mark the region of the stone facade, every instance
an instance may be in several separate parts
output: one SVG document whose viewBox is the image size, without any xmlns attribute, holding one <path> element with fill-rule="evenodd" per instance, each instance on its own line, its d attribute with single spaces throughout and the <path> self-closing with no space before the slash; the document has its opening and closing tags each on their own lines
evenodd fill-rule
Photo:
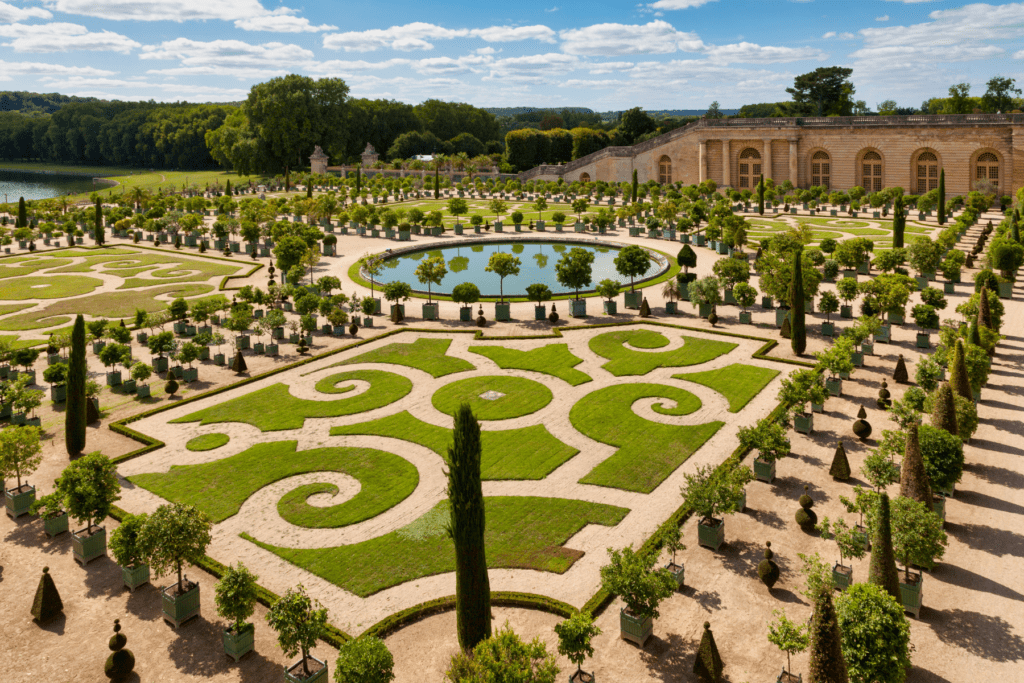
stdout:
<svg viewBox="0 0 1024 683">
<path fill-rule="evenodd" d="M 368 143 L 364 151 L 361 155 L 361 162 L 364 168 L 368 168 L 377 163 L 379 156 L 372 144 Z"/>
<path fill-rule="evenodd" d="M 982 115 L 741 119 L 701 120 L 632 147 L 610 147 L 564 165 L 544 165 L 520 174 L 520 179 L 629 181 L 635 168 L 639 180 L 693 184 L 711 179 L 721 187 L 753 189 L 761 172 L 779 184 L 789 179 L 798 189 L 822 184 L 841 191 L 859 185 L 870 191 L 897 186 L 914 195 L 937 187 L 939 171 L 944 169 L 947 195 L 964 194 L 973 189 L 977 181 L 984 178 L 997 185 L 1000 194 L 1012 194 L 1024 185 L 1024 114 Z"/>
<path fill-rule="evenodd" d="M 323 151 L 321 147 L 317 145 L 313 153 L 310 157 L 311 173 L 315 175 L 326 175 L 329 158 Z"/>
</svg>

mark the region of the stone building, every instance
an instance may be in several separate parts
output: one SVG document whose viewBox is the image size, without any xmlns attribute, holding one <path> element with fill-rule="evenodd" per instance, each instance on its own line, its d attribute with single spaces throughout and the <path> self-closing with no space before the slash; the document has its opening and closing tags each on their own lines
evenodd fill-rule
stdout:
<svg viewBox="0 0 1024 683">
<path fill-rule="evenodd" d="M 965 194 L 985 179 L 997 187 L 1000 195 L 1011 194 L 1024 185 L 1024 114 L 981 114 L 969 115 L 784 118 L 748 119 L 703 119 L 650 140 L 628 147 L 609 147 L 566 164 L 540 166 L 520 174 L 520 179 L 630 182 L 634 168 L 641 183 L 652 179 L 662 183 L 696 184 L 710 178 L 723 188 L 754 189 L 760 173 L 780 184 L 789 179 L 798 189 L 821 185 L 841 191 L 859 185 L 870 191 L 899 186 L 912 195 L 937 188 L 940 170 L 944 170 L 947 195 Z"/>
<path fill-rule="evenodd" d="M 364 168 L 372 167 L 379 159 L 379 155 L 371 143 L 367 143 L 367 145 L 361 156 L 361 162 Z"/>
<path fill-rule="evenodd" d="M 315 175 L 326 175 L 329 158 L 323 151 L 321 147 L 318 144 L 315 148 L 313 153 L 310 157 L 311 173 Z"/>
</svg>

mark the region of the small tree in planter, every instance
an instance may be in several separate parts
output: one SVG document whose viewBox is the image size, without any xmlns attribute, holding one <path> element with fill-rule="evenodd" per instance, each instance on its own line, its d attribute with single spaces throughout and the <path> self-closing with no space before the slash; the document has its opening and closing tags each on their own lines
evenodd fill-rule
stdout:
<svg viewBox="0 0 1024 683">
<path fill-rule="evenodd" d="M 775 420 L 763 418 L 753 427 L 744 427 L 739 430 L 738 435 L 741 447 L 745 449 L 756 449 L 758 454 L 754 462 L 754 474 L 758 479 L 771 483 L 775 475 L 776 462 L 790 455 L 790 441 L 786 436 L 786 427 Z"/>
<path fill-rule="evenodd" d="M 646 250 L 637 245 L 630 245 L 619 251 L 614 260 L 614 264 L 619 274 L 630 278 L 630 292 L 626 299 L 626 308 L 638 308 L 640 304 L 639 297 L 635 289 L 635 277 L 643 276 L 651 267 L 651 256 Z"/>
<path fill-rule="evenodd" d="M 499 304 L 496 305 L 496 318 L 498 309 L 508 312 L 503 299 L 503 280 L 508 276 L 516 276 L 520 273 L 521 261 L 519 258 L 508 253 L 500 252 L 494 252 L 490 257 L 485 272 L 492 272 L 499 276 Z M 505 317 L 499 317 L 498 320 L 505 319 Z"/>
<path fill-rule="evenodd" d="M 240 561 L 237 566 L 229 566 L 215 587 L 215 599 L 218 614 L 231 622 L 222 635 L 225 653 L 232 657 L 236 662 L 247 653 L 253 650 L 254 642 L 254 625 L 246 622 L 254 612 L 257 596 L 257 583 L 258 577 L 248 570 Z"/>
<path fill-rule="evenodd" d="M 66 509 L 72 517 L 87 524 L 86 529 L 73 532 L 73 552 L 75 559 L 84 564 L 106 553 L 106 531 L 101 527 L 94 531 L 93 527 L 107 517 L 114 503 L 119 500 L 121 487 L 117 477 L 115 465 L 103 454 L 96 452 L 73 461 L 66 467 L 56 483 L 56 489 L 63 498 Z"/>
<path fill-rule="evenodd" d="M 452 290 L 451 297 L 453 301 L 462 305 L 460 308 L 460 320 L 465 321 L 470 321 L 472 317 L 472 304 L 480 300 L 480 291 L 476 284 L 470 282 L 466 282 L 455 286 Z"/>
<path fill-rule="evenodd" d="M 297 588 L 290 589 L 271 607 L 266 616 L 267 623 L 278 633 L 278 642 L 287 657 L 292 657 L 301 652 L 302 660 L 286 669 L 286 681 L 327 681 L 326 663 L 310 656 L 309 651 L 313 648 L 325 629 L 327 622 L 327 609 L 322 606 L 319 601 L 311 598 L 306 594 L 304 587 L 300 584 Z"/>
<path fill-rule="evenodd" d="M 752 314 L 746 310 L 756 302 L 757 290 L 752 286 L 745 282 L 739 282 L 733 289 L 733 295 L 737 303 L 742 309 L 740 316 L 740 322 L 746 324 L 752 324 Z"/>
<path fill-rule="evenodd" d="M 724 540 L 724 520 L 716 517 L 716 514 L 730 514 L 737 511 L 744 496 L 743 488 L 752 477 L 749 468 L 737 466 L 717 477 L 714 468 L 707 466 L 698 468 L 694 475 L 685 475 L 686 485 L 681 489 L 685 505 L 699 515 L 698 526 L 698 536 L 699 544 L 717 550 Z"/>
<path fill-rule="evenodd" d="M 853 567 L 843 565 L 844 558 L 862 559 L 866 553 L 866 548 L 863 542 L 861 533 L 855 528 L 850 526 L 842 519 L 837 519 L 833 522 L 826 516 L 817 527 L 823 539 L 835 541 L 839 551 L 840 559 L 833 569 L 833 584 L 841 590 L 852 584 Z"/>
<path fill-rule="evenodd" d="M 155 576 L 159 578 L 171 572 L 176 572 L 177 582 L 162 589 L 164 618 L 177 626 L 200 613 L 199 584 L 187 580 L 181 571 L 186 564 L 196 564 L 202 559 L 211 540 L 212 523 L 205 513 L 193 506 L 179 503 L 162 505 L 150 516 L 143 528 L 140 536 L 145 555 Z"/>
<path fill-rule="evenodd" d="M 547 284 L 536 283 L 527 286 L 526 290 L 528 299 L 535 303 L 535 320 L 542 320 L 545 318 L 546 308 L 543 302 L 551 300 L 553 294 Z"/>
<path fill-rule="evenodd" d="M 911 664 L 910 653 L 910 629 L 899 603 L 878 586 L 868 583 L 856 584 L 836 598 L 835 605 L 839 629 L 842 635 L 842 655 L 851 681 L 885 681 L 895 683 L 904 682 Z M 864 645 L 871 642 L 870 648 Z"/>
<path fill-rule="evenodd" d="M 33 426 L 11 427 L 0 431 L 0 473 L 4 479 L 16 477 L 16 487 L 5 490 L 5 503 L 8 514 L 16 518 L 29 512 L 34 504 L 36 489 L 27 482 L 22 483 L 22 476 L 28 477 L 37 470 L 42 460 L 40 441 L 40 430 Z"/>
<path fill-rule="evenodd" d="M 131 377 L 136 383 L 136 395 L 140 398 L 150 397 L 151 393 L 151 389 L 146 383 L 152 375 L 152 370 L 149 365 L 140 362 L 133 365 L 131 371 Z"/>
<path fill-rule="evenodd" d="M 821 293 L 819 304 L 819 310 L 827 315 L 826 323 L 822 323 L 822 332 L 823 336 L 833 337 L 835 333 L 834 324 L 831 323 L 831 315 L 835 313 L 839 310 L 839 301 L 837 296 L 828 291 Z"/>
<path fill-rule="evenodd" d="M 595 290 L 597 294 L 606 300 L 604 308 L 606 314 L 613 315 L 617 314 L 617 308 L 615 300 L 619 293 L 621 288 L 621 283 L 607 278 L 599 282 Z"/>
<path fill-rule="evenodd" d="M 383 641 L 373 636 L 364 635 L 344 642 L 339 648 L 334 679 L 337 683 L 390 683 L 395 677 L 393 673 L 393 656 Z"/>
<path fill-rule="evenodd" d="M 793 415 L 796 432 L 808 433 L 813 432 L 813 411 L 823 411 L 825 403 L 829 395 L 822 382 L 820 373 L 812 369 L 795 370 L 787 377 L 782 380 L 777 399 L 789 406 L 789 412 Z M 810 402 L 812 413 L 806 409 Z"/>
<path fill-rule="evenodd" d="M 433 284 L 439 286 L 448 272 L 444 258 L 440 256 L 435 256 L 423 260 L 417 267 L 415 273 L 418 279 L 421 284 L 426 284 L 428 288 L 428 299 L 427 306 L 432 305 L 431 300 L 431 288 Z"/>
<path fill-rule="evenodd" d="M 51 385 L 51 399 L 56 403 L 66 401 L 66 386 L 68 379 L 68 365 L 62 362 L 59 362 L 46 368 L 43 373 L 43 379 Z"/>
<path fill-rule="evenodd" d="M 577 247 L 573 247 L 559 259 L 556 265 L 556 277 L 560 285 L 575 289 L 575 298 L 573 302 L 571 311 L 574 316 L 580 316 L 585 315 L 585 300 L 581 300 L 579 296 L 579 290 L 584 287 L 590 287 L 592 280 L 592 265 L 595 257 L 593 252 Z"/>
<path fill-rule="evenodd" d="M 713 325 L 717 320 L 716 307 L 722 303 L 721 292 L 721 284 L 719 278 L 712 276 L 707 276 L 689 284 L 690 300 L 694 307 L 699 309 L 699 316 L 708 318 Z M 716 321 L 710 320 L 713 314 Z"/>
<path fill-rule="evenodd" d="M 116 343 L 112 343 L 104 347 L 99 354 L 100 361 L 108 368 L 107 378 L 107 386 L 117 386 L 122 383 L 121 374 L 114 369 L 119 364 L 126 362 L 131 357 L 131 352 L 130 347 L 124 344 Z"/>
<path fill-rule="evenodd" d="M 165 355 L 171 353 L 176 347 L 174 336 L 172 332 L 162 332 L 150 336 L 147 343 L 150 353 L 156 356 L 153 363 L 154 370 L 157 372 L 163 372 L 167 370 L 167 363 Z"/>
<path fill-rule="evenodd" d="M 641 647 L 653 631 L 653 620 L 660 616 L 658 605 L 677 590 L 676 580 L 664 569 L 654 570 L 655 557 L 653 553 L 638 553 L 633 551 L 632 546 L 627 546 L 620 551 L 609 547 L 610 562 L 601 568 L 602 584 L 606 590 L 621 597 L 626 606 L 620 613 L 620 626 L 623 637 L 637 643 Z"/>
<path fill-rule="evenodd" d="M 126 515 L 121 521 L 120 525 L 112 531 L 109 541 L 109 547 L 116 561 L 121 568 L 124 585 L 132 591 L 149 581 L 150 570 L 145 557 L 145 551 L 140 541 L 141 533 L 148 519 L 148 515 L 144 513 L 137 515 Z"/>
<path fill-rule="evenodd" d="M 852 356 L 854 348 L 853 340 L 844 336 L 833 341 L 832 345 L 824 350 L 816 353 L 815 358 L 819 369 L 828 371 L 830 375 L 826 380 L 825 385 L 831 395 L 836 396 L 842 396 L 842 376 L 848 376 L 853 371 L 854 367 Z"/>
<path fill-rule="evenodd" d="M 768 622 L 768 641 L 787 654 L 787 665 L 779 680 L 788 683 L 794 683 L 800 679 L 791 673 L 791 655 L 806 650 L 810 643 L 810 637 L 807 631 L 808 627 L 806 623 L 799 624 L 795 623 L 788 618 L 784 611 L 773 610 L 773 615 L 777 619 Z"/>
<path fill-rule="evenodd" d="M 603 632 L 593 622 L 593 617 L 590 612 L 585 610 L 576 612 L 569 618 L 555 625 L 555 631 L 559 639 L 558 652 L 577 665 L 577 672 L 570 676 L 570 683 L 588 683 L 594 681 L 594 675 L 582 671 L 582 663 L 589 657 L 593 657 L 594 651 L 591 640 Z"/>
<path fill-rule="evenodd" d="M 392 322 L 400 322 L 404 317 L 403 307 L 399 302 L 408 299 L 411 294 L 411 289 L 410 284 L 396 280 L 385 284 L 383 288 L 384 298 L 391 302 Z"/>
</svg>

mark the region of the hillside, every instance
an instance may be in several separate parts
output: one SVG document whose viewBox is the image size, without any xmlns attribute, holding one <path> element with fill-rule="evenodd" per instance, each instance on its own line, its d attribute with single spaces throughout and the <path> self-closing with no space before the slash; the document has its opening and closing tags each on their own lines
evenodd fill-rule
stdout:
<svg viewBox="0 0 1024 683">
<path fill-rule="evenodd" d="M 66 104 L 74 102 L 96 102 L 98 98 L 86 97 L 68 96 L 55 93 L 44 94 L 20 91 L 0 91 L 0 112 L 18 112 L 24 114 L 51 114 L 57 111 Z"/>
</svg>

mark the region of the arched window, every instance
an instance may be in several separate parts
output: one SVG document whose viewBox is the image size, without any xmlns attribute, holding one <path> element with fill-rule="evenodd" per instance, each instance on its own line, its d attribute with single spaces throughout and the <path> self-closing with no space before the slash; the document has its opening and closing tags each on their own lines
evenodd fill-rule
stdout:
<svg viewBox="0 0 1024 683">
<path fill-rule="evenodd" d="M 874 151 L 869 151 L 864 156 L 862 162 L 862 187 L 869 192 L 877 192 L 883 190 L 882 179 L 882 160 L 879 154 Z"/>
<path fill-rule="evenodd" d="M 938 189 L 939 171 L 939 166 L 937 158 L 935 154 L 931 152 L 923 152 L 918 156 L 917 163 L 917 194 L 921 195 L 933 189 Z"/>
<path fill-rule="evenodd" d="M 672 165 L 670 157 L 664 154 L 659 161 L 659 183 L 666 185 L 672 183 Z"/>
<path fill-rule="evenodd" d="M 988 180 L 994 186 L 999 187 L 999 165 L 998 158 L 994 153 L 987 152 L 980 155 L 976 162 L 975 175 L 976 181 Z"/>
<path fill-rule="evenodd" d="M 812 156 L 811 173 L 811 182 L 812 186 L 821 186 L 827 189 L 830 189 L 830 158 L 827 152 L 819 151 Z"/>
<path fill-rule="evenodd" d="M 739 188 L 753 188 L 757 185 L 762 172 L 761 155 L 756 149 L 750 148 L 746 148 L 740 153 L 739 172 Z"/>
<path fill-rule="evenodd" d="M 579 182 L 583 183 L 587 183 L 591 182 L 591 178 L 589 174 L 587 173 L 582 173 L 579 178 Z"/>
</svg>

